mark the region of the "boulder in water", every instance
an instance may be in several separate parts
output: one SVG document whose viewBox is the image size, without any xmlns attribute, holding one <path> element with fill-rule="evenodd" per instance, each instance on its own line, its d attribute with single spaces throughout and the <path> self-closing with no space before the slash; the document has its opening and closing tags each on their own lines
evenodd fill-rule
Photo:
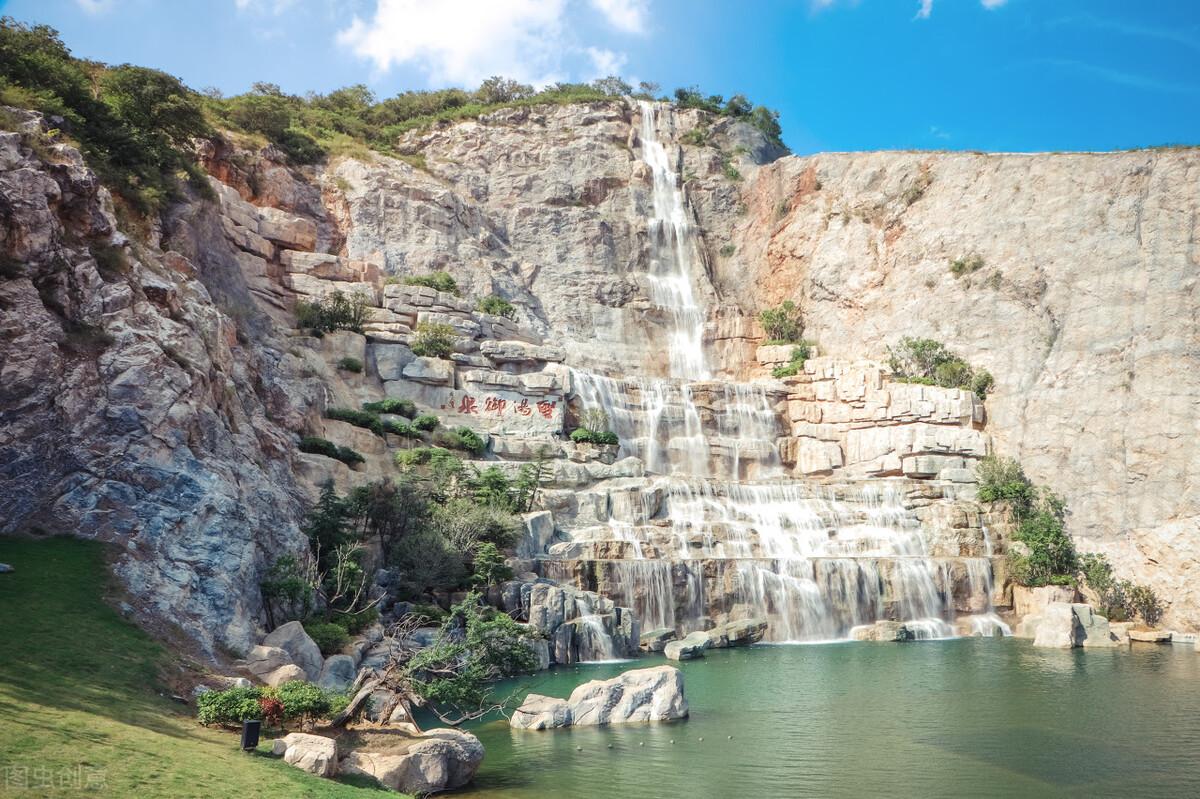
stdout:
<svg viewBox="0 0 1200 799">
<path fill-rule="evenodd" d="M 669 642 L 676 640 L 677 636 L 676 631 L 670 628 L 660 628 L 642 634 L 640 638 L 640 648 L 645 651 L 650 652 L 661 652 Z"/>
<path fill-rule="evenodd" d="M 578 686 L 566 700 L 535 694 L 530 694 L 510 719 L 510 726 L 520 729 L 549 729 L 570 726 L 585 726 L 674 720 L 687 717 L 689 711 L 684 692 L 683 675 L 676 667 L 660 666 L 655 668 L 631 670 L 609 680 L 595 680 Z"/>
<path fill-rule="evenodd" d="M 684 639 L 667 643 L 663 651 L 665 656 L 670 659 L 679 661 L 699 658 L 703 656 L 704 651 L 711 647 L 712 640 L 706 632 L 694 632 L 687 635 Z"/>
<path fill-rule="evenodd" d="M 725 624 L 704 632 L 708 636 L 710 643 L 709 648 L 721 648 L 745 646 L 761 641 L 768 627 L 768 622 L 763 619 L 748 619 Z"/>
<path fill-rule="evenodd" d="M 1034 646 L 1053 648 L 1070 648 L 1080 645 L 1082 638 L 1082 631 L 1077 629 L 1078 621 L 1069 602 L 1051 602 L 1040 615 L 1034 638 Z"/>
<path fill-rule="evenodd" d="M 531 693 L 525 699 L 510 719 L 510 726 L 520 729 L 542 730 L 570 726 L 573 718 L 570 706 L 567 700 Z"/>
<path fill-rule="evenodd" d="M 882 620 L 870 625 L 857 626 L 851 629 L 850 634 L 851 638 L 858 641 L 898 642 L 914 640 L 915 636 L 914 632 L 902 622 L 886 620 Z"/>
<path fill-rule="evenodd" d="M 1019 622 L 1014 632 L 1015 637 L 1032 638 L 1035 646 L 1052 648 L 1097 647 L 1110 647 L 1119 645 L 1125 642 L 1123 627 L 1120 635 L 1114 634 L 1107 619 L 1085 603 L 1050 602 L 1041 613 L 1028 615 Z"/>
<path fill-rule="evenodd" d="M 1154 643 L 1158 644 L 1171 642 L 1172 636 L 1170 631 L 1158 630 L 1148 630 L 1128 629 L 1128 636 L 1132 642 L 1150 643 Z"/>
</svg>

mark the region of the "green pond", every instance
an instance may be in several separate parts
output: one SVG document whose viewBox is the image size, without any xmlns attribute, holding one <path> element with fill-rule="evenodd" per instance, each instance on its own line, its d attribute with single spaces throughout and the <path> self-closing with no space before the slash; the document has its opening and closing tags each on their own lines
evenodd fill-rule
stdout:
<svg viewBox="0 0 1200 799">
<path fill-rule="evenodd" d="M 503 720 L 477 724 L 473 729 L 486 746 L 486 759 L 469 794 L 482 799 L 518 798 L 639 799 L 643 797 L 1088 797 L 1200 797 L 1200 655 L 1189 646 L 1136 646 L 1131 650 L 1047 650 L 1013 639 L 960 639 L 912 644 L 851 643 L 710 651 L 704 660 L 681 663 L 692 717 L 682 722 L 541 731 L 511 730 Z M 636 662 L 571 666 L 500 687 L 566 697 L 578 683 L 665 661 L 650 657 Z"/>
</svg>

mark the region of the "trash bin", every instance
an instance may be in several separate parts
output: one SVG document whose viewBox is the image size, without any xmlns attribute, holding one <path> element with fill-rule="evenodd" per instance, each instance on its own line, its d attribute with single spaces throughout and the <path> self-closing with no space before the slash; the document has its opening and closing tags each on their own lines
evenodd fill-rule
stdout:
<svg viewBox="0 0 1200 799">
<path fill-rule="evenodd" d="M 244 720 L 241 739 L 241 748 L 248 751 L 256 748 L 259 742 L 261 727 L 261 720 Z"/>
</svg>

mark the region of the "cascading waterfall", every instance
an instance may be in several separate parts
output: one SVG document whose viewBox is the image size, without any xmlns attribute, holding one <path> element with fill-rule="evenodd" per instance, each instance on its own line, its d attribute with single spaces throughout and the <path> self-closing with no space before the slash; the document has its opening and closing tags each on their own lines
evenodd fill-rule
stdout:
<svg viewBox="0 0 1200 799">
<path fill-rule="evenodd" d="M 670 157 L 659 137 L 659 108 L 647 101 L 640 102 L 642 158 L 650 169 L 652 206 L 648 220 L 648 296 L 668 321 L 664 375 L 614 378 L 572 369 L 572 390 L 582 406 L 602 408 L 621 443 L 621 455 L 640 457 L 649 476 L 642 503 L 614 503 L 606 522 L 574 537 L 582 554 L 611 542 L 622 542 L 620 559 L 596 555 L 604 576 L 604 593 L 638 613 L 644 631 L 671 627 L 683 633 L 704 626 L 717 596 L 705 596 L 707 584 L 721 583 L 722 612 L 733 618 L 767 616 L 770 641 L 820 641 L 846 638 L 852 628 L 886 618 L 902 621 L 919 638 L 944 638 L 954 635 L 954 576 L 948 560 L 929 557 L 919 520 L 905 504 L 903 490 L 895 481 L 880 480 L 840 494 L 819 484 L 786 478 L 775 441 L 783 434 L 770 385 L 713 380 L 704 351 L 704 311 L 696 297 L 698 245 L 684 194 Z M 967 559 L 965 578 L 972 596 L 991 597 L 991 567 L 988 558 Z M 971 620 L 979 633 L 1009 632 L 995 615 L 979 614 Z"/>
</svg>

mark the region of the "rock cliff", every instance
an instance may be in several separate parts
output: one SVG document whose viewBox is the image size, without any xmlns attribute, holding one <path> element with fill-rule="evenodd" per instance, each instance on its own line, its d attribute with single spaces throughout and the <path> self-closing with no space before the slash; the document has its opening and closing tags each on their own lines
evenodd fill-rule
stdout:
<svg viewBox="0 0 1200 799">
<path fill-rule="evenodd" d="M 257 582 L 271 559 L 303 545 L 296 523 L 315 485 L 331 476 L 343 487 L 390 473 L 389 452 L 359 429 L 321 417 L 324 407 L 402 395 L 452 417 L 466 394 L 535 410 L 490 425 L 492 458 L 529 458 L 532 440 L 554 440 L 569 422 L 573 367 L 611 376 L 664 374 L 663 315 L 648 287 L 650 176 L 639 154 L 638 108 L 617 102 L 502 110 L 476 120 L 408 134 L 399 158 L 341 159 L 301 172 L 285 167 L 279 154 L 201 147 L 215 196 L 183 200 L 154 230 L 123 228 L 107 194 L 70 146 L 36 146 L 38 121 L 0 136 L 0 421 L 0 532 L 43 528 L 120 543 L 119 573 L 149 611 L 177 622 L 204 645 L 248 650 L 262 621 Z M 1081 546 L 1110 553 L 1119 572 L 1154 586 L 1170 603 L 1167 624 L 1200 626 L 1200 501 L 1197 497 L 1200 390 L 1196 224 L 1200 193 L 1200 155 L 1195 151 L 1022 155 L 875 153 L 783 157 L 750 126 L 680 111 L 660 116 L 657 132 L 686 192 L 691 225 L 698 231 L 697 302 L 706 312 L 704 339 L 718 377 L 761 378 L 775 355 L 759 352 L 758 308 L 795 299 L 822 354 L 802 376 L 770 389 L 782 435 L 779 451 L 790 474 L 807 478 L 900 476 L 945 487 L 912 489 L 907 502 L 955 555 L 983 556 L 979 513 L 953 505 L 973 459 L 991 450 L 1020 457 L 1032 477 L 1067 496 Z M 645 486 L 642 461 L 562 446 L 548 498 L 563 523 L 632 501 Z M 968 395 L 888 384 L 875 361 L 902 335 L 932 335 L 998 378 L 985 410 Z M 375 306 L 363 333 L 311 338 L 294 329 L 294 302 L 337 289 L 366 291 Z M 471 299 L 497 292 L 518 306 L 515 321 L 478 314 L 471 302 L 382 280 L 436 269 L 449 271 Z M 464 335 L 452 362 L 414 358 L 407 337 L 420 320 L 449 322 Z M 357 469 L 294 449 L 300 434 L 315 433 L 362 450 L 368 461 Z M 348 354 L 369 364 L 362 376 L 339 374 L 333 365 Z M 740 399 L 712 390 L 704 413 Z M 967 275 L 950 274 L 954 258 L 983 264 Z M 587 550 L 598 542 L 558 543 Z"/>
<path fill-rule="evenodd" d="M 759 171 L 743 194 L 750 212 L 734 226 L 735 257 L 717 263 L 715 285 L 748 309 L 791 298 L 803 308 L 807 332 L 828 356 L 881 358 L 902 334 L 934 337 L 994 374 L 998 385 L 987 401 L 988 431 L 998 452 L 1018 457 L 1032 478 L 1067 497 L 1071 512 L 1069 527 L 1082 549 L 1107 552 L 1121 573 L 1149 584 L 1172 603 L 1167 622 L 1190 627 L 1200 624 L 1200 460 L 1195 457 L 1200 429 L 1200 327 L 1198 216 L 1200 212 L 1200 150 L 1060 154 L 866 153 L 784 158 Z M 952 259 L 982 259 L 978 270 L 956 278 L 949 269 Z"/>
</svg>

